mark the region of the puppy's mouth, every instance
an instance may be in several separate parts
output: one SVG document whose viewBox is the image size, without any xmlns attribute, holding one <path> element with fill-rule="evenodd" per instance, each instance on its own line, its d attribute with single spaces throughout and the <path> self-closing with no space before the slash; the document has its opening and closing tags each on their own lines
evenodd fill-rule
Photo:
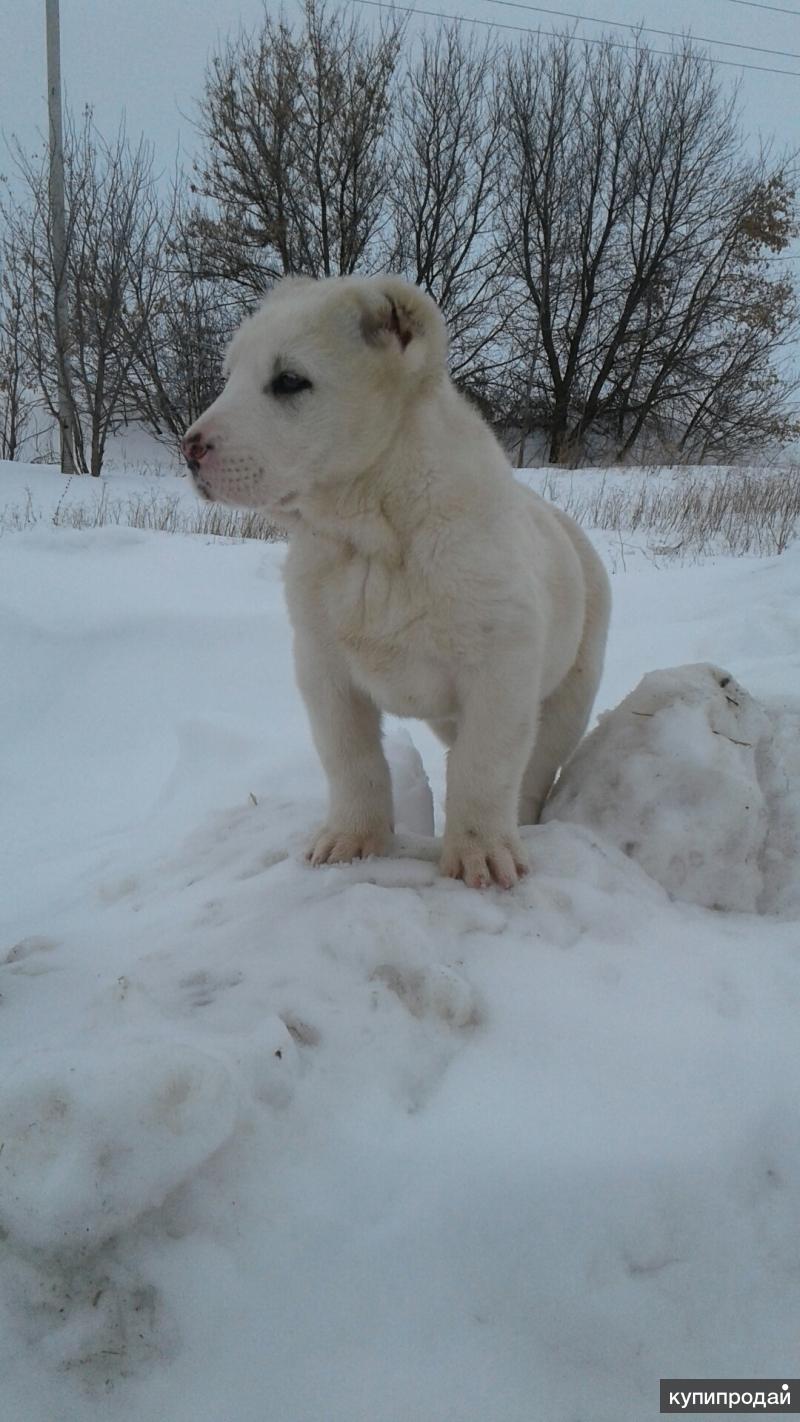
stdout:
<svg viewBox="0 0 800 1422">
<path fill-rule="evenodd" d="M 219 503 L 233 508 L 273 510 L 277 516 L 280 512 L 293 513 L 300 496 L 298 490 L 292 490 L 276 498 L 253 497 L 253 485 L 248 481 L 238 488 L 235 479 L 233 482 L 222 479 L 216 483 L 211 471 L 206 472 L 197 461 L 187 461 L 193 487 L 203 501 Z"/>
<path fill-rule="evenodd" d="M 203 500 L 212 502 L 214 497 L 210 489 L 210 486 L 200 473 L 200 466 L 198 462 L 194 461 L 187 461 L 196 491 Z"/>
</svg>

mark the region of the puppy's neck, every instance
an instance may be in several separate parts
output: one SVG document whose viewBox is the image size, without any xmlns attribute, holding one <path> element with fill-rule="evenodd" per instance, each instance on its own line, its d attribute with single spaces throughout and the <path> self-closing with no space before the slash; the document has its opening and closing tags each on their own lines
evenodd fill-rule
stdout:
<svg viewBox="0 0 800 1422">
<path fill-rule="evenodd" d="M 365 558 L 377 559 L 395 567 L 404 561 L 408 534 L 398 510 L 393 506 L 397 501 L 382 487 L 383 481 L 371 472 L 333 490 L 317 487 L 298 501 L 298 524 L 313 534 L 334 541 Z"/>
<path fill-rule="evenodd" d="M 335 541 L 361 557 L 379 560 L 394 568 L 403 564 L 415 530 L 429 513 L 431 492 L 436 474 L 424 454 L 418 431 L 413 426 L 393 439 L 369 468 L 331 484 L 316 484 L 299 498 L 296 506 L 300 525 L 315 535 Z"/>
<path fill-rule="evenodd" d="M 408 412 L 408 418 L 369 468 L 331 484 L 317 484 L 298 497 L 291 510 L 298 515 L 296 527 L 336 542 L 352 554 L 381 561 L 393 569 L 403 566 L 416 534 L 437 515 L 447 521 L 463 501 L 463 489 L 468 482 L 485 482 L 486 471 L 498 468 L 506 474 L 507 464 L 492 434 L 447 381 L 436 386 L 431 395 Z M 452 463 L 452 451 L 459 443 L 467 449 L 454 470 Z"/>
</svg>

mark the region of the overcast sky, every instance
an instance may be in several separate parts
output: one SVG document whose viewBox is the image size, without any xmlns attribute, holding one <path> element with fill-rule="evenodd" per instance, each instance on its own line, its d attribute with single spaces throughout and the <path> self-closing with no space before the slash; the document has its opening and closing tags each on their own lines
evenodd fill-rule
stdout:
<svg viewBox="0 0 800 1422">
<path fill-rule="evenodd" d="M 91 103 L 102 130 L 114 129 L 124 110 L 131 137 L 142 131 L 154 142 L 164 162 L 169 165 L 180 140 L 184 153 L 190 152 L 194 141 L 190 120 L 195 99 L 201 91 L 206 60 L 217 44 L 241 25 L 252 26 L 262 13 L 262 0 L 61 0 L 62 76 L 69 102 L 76 111 Z M 793 72 L 793 76 L 754 72 L 734 67 L 719 72 L 741 81 L 746 123 L 753 133 L 774 134 L 780 145 L 800 146 L 800 0 L 794 13 L 778 13 L 723 0 L 579 0 L 550 0 L 551 7 L 630 24 L 641 22 L 664 30 L 689 31 L 694 35 L 788 52 L 796 58 L 783 58 L 713 45 L 708 50 L 719 58 Z M 46 132 L 46 105 L 44 0 L 0 0 L 0 129 L 5 139 L 15 132 L 27 145 Z M 456 4 L 419 0 L 421 8 L 527 27 L 558 28 L 557 17 L 504 7 L 489 0 L 462 0 Z M 597 36 L 603 32 L 603 24 L 578 24 L 578 32 Z M 647 39 L 655 49 L 670 43 L 650 34 Z M 793 0 L 774 0 L 788 10 Z M 288 14 L 297 7 L 289 0 Z"/>
<path fill-rule="evenodd" d="M 61 0 L 62 78 L 67 101 L 76 113 L 91 104 L 102 132 L 113 133 L 123 115 L 132 139 L 142 131 L 154 146 L 166 172 L 173 167 L 178 146 L 188 167 L 196 139 L 191 122 L 209 54 L 242 26 L 250 29 L 263 14 L 263 0 Z M 707 52 L 726 62 L 718 74 L 741 84 L 743 120 L 753 142 L 773 135 L 778 148 L 800 148 L 800 0 L 773 0 L 782 12 L 733 0 L 582 0 L 561 0 L 558 16 L 481 0 L 440 1 L 420 0 L 418 9 L 494 21 L 500 34 L 514 39 L 514 26 L 547 30 L 573 26 L 577 33 L 597 37 L 605 31 L 626 42 L 631 38 L 628 29 L 609 29 L 608 21 L 647 25 L 666 31 L 689 32 L 695 37 L 783 52 L 788 57 L 708 44 Z M 0 0 L 0 173 L 11 169 L 6 145 L 13 134 L 31 148 L 46 134 L 45 0 Z M 652 33 L 645 37 L 654 49 L 669 46 L 669 40 Z M 595 16 L 604 23 L 575 22 L 570 15 Z M 744 68 L 743 64 L 786 71 L 783 75 Z M 419 15 L 411 22 L 415 28 L 436 23 Z M 295 0 L 286 0 L 287 15 L 299 13 Z M 375 17 L 375 8 L 363 7 L 365 15 Z M 560 0 L 550 0 L 554 11 Z M 800 270 L 800 255 L 793 262 Z"/>
</svg>

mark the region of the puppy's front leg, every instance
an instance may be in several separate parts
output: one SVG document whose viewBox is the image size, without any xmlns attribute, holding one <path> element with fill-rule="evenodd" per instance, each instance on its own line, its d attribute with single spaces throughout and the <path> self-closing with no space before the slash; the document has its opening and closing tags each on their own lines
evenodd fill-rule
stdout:
<svg viewBox="0 0 800 1422">
<path fill-rule="evenodd" d="M 447 774 L 446 821 L 441 872 L 450 877 L 463 879 L 470 887 L 486 887 L 493 881 L 505 888 L 512 887 L 527 870 L 527 858 L 517 832 L 520 785 L 535 739 L 538 708 L 538 679 L 531 675 L 520 675 L 518 658 L 493 658 L 466 690 L 460 711 L 456 738 L 448 755 Z"/>
<path fill-rule="evenodd" d="M 295 636 L 295 659 L 298 683 L 308 711 L 313 738 L 328 779 L 329 801 L 327 821 L 310 843 L 306 856 L 313 865 L 350 861 L 387 852 L 393 828 L 392 788 L 389 769 L 381 745 L 381 716 L 373 701 L 352 683 L 345 661 L 333 648 L 303 631 Z"/>
</svg>

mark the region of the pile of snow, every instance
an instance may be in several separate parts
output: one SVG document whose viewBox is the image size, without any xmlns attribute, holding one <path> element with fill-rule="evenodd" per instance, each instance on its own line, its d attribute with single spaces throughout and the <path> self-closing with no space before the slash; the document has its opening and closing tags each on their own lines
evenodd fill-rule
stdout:
<svg viewBox="0 0 800 1422">
<path fill-rule="evenodd" d="M 794 1348 L 800 1229 L 800 1140 L 795 1042 L 798 975 L 793 937 L 757 943 L 743 925 L 670 900 L 636 865 L 580 827 L 554 823 L 526 833 L 536 869 L 516 892 L 479 894 L 437 878 L 433 865 L 398 859 L 313 872 L 287 849 L 268 776 L 253 803 L 216 816 L 168 853 L 129 855 L 124 879 L 81 879 L 83 906 L 61 914 L 60 933 L 16 944 L 1 972 L 8 1072 L 0 1089 L 0 1222 L 4 1236 L 0 1352 L 4 1415 L 32 1421 L 143 1418 L 395 1422 L 416 1418 L 639 1422 L 653 1410 L 660 1375 L 719 1375 L 740 1360 L 770 1376 Z"/>
<path fill-rule="evenodd" d="M 707 663 L 649 672 L 615 710 L 605 713 L 574 756 L 545 811 L 544 818 L 574 822 L 592 828 L 632 858 L 675 897 L 715 909 L 800 915 L 800 704 L 763 707 L 726 670 Z"/>
<path fill-rule="evenodd" d="M 392 784 L 395 825 L 398 832 L 407 832 L 411 835 L 432 836 L 434 832 L 434 806 L 430 783 L 419 752 L 407 730 L 399 725 L 388 735 L 384 737 L 384 749 L 390 768 Z"/>
<path fill-rule="evenodd" d="M 478 893 L 436 875 L 426 766 L 440 830 L 445 756 L 426 730 L 388 727 L 403 852 L 383 861 L 311 870 L 302 857 L 310 828 L 324 816 L 326 789 L 294 681 L 281 577 L 284 548 L 109 528 L 79 531 L 42 525 L 0 538 L 0 1181 L 0 1416 L 22 1422 L 410 1422 L 639 1422 L 657 1414 L 659 1377 L 781 1376 L 796 1356 L 800 1282 L 800 1096 L 798 923 L 778 914 L 718 913 L 673 897 L 600 829 L 556 820 L 526 831 L 532 871 L 515 891 Z M 651 666 L 703 661 L 732 665 L 765 709 L 800 690 L 800 547 L 777 557 L 658 568 L 633 544 L 603 544 L 614 575 L 614 621 L 598 711 L 617 705 Z M 755 762 L 773 844 L 784 851 L 796 835 L 796 802 L 779 794 L 781 769 L 790 765 L 792 720 L 772 720 L 772 760 Z M 694 739 L 701 770 L 727 726 L 685 690 L 664 721 L 663 770 L 680 735 Z M 732 801 L 724 796 L 702 823 L 720 845 Z M 750 775 L 735 746 L 722 762 L 726 775 Z M 639 780 L 630 785 L 632 820 L 640 818 Z"/>
</svg>

